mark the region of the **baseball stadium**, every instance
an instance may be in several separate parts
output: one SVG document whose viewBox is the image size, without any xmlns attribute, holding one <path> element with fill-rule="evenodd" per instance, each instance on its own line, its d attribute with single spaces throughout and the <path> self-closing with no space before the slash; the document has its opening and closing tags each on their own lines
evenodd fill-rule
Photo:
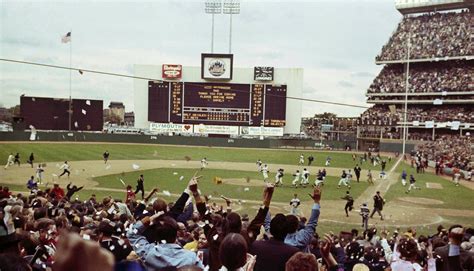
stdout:
<svg viewBox="0 0 474 271">
<path fill-rule="evenodd" d="M 360 91 L 366 97 L 356 101 L 337 99 L 342 93 L 323 94 L 306 92 L 307 75 L 304 67 L 289 67 L 283 62 L 262 66 L 260 57 L 252 61 L 238 60 L 247 53 L 237 45 L 245 39 L 241 36 L 231 37 L 254 19 L 238 20 L 251 3 L 232 0 L 209 0 L 196 3 L 212 21 L 211 49 L 192 49 L 197 62 L 167 55 L 159 62 L 128 63 L 126 72 L 96 68 L 85 59 L 72 63 L 74 29 L 61 35 L 60 42 L 70 55 L 58 62 L 10 54 L 8 34 L 15 23 L 8 14 L 18 8 L 15 4 L 4 4 L 5 54 L 0 52 L 1 106 L 11 99 L 15 106 L 0 109 L 0 157 L 4 168 L 0 172 L 0 270 L 339 270 L 474 270 L 474 139 L 474 62 L 472 0 L 389 2 L 398 22 L 388 27 L 393 33 L 380 33 L 385 39 L 369 60 L 376 71 Z M 65 91 L 36 91 L 34 86 L 9 91 L 10 82 L 25 80 L 28 75 L 16 75 L 23 67 L 51 74 L 62 72 Z M 98 87 L 89 95 L 71 90 L 84 84 L 73 78 L 86 77 Z M 219 31 L 229 31 L 228 50 L 217 50 Z M 128 83 L 125 93 L 106 86 L 110 79 Z M 335 113 L 352 110 L 359 113 L 339 118 Z M 230 19 L 228 30 L 219 25 L 221 18 Z M 182 17 L 190 10 L 175 3 Z M 107 99 L 92 93 L 104 91 Z M 126 113 L 124 103 L 134 109 Z M 325 111 L 309 111 L 319 106 Z M 48 81 L 53 87 L 59 82 Z"/>
</svg>

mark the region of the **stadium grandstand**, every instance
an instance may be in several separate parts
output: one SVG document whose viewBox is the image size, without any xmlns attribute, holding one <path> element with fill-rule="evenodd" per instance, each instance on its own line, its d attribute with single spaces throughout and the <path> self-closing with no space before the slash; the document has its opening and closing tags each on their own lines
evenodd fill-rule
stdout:
<svg viewBox="0 0 474 271">
<path fill-rule="evenodd" d="M 368 89 L 366 94 L 368 103 L 375 105 L 362 113 L 359 122 L 358 138 L 387 139 L 402 140 L 405 103 L 407 103 L 407 120 L 408 131 L 407 140 L 432 140 L 447 135 L 454 135 L 463 136 L 470 135 L 474 121 L 474 86 L 473 82 L 474 66 L 471 26 L 472 16 L 467 4 L 463 7 L 455 4 L 453 11 L 447 5 L 442 12 L 435 6 L 418 9 L 410 7 L 409 11 L 399 8 L 404 17 L 379 54 L 376 58 L 376 64 L 385 65 Z"/>
</svg>

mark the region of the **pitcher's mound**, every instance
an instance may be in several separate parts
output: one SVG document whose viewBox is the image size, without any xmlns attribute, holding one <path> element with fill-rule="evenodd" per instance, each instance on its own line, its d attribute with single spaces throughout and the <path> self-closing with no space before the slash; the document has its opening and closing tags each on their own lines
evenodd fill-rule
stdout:
<svg viewBox="0 0 474 271">
<path fill-rule="evenodd" d="M 433 204 L 438 205 L 445 203 L 442 201 L 433 199 L 417 197 L 401 197 L 397 199 L 399 200 L 417 204 L 424 204 L 429 205 Z"/>
</svg>

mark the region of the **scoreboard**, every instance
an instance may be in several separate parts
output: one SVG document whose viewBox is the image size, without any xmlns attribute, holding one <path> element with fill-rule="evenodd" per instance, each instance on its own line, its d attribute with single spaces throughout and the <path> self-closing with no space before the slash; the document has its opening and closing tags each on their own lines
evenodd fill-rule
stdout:
<svg viewBox="0 0 474 271">
<path fill-rule="evenodd" d="M 216 83 L 207 82 L 203 83 L 181 82 L 162 82 L 148 81 L 148 120 L 155 122 L 164 122 L 196 124 L 251 126 L 267 126 L 280 127 L 285 126 L 286 112 L 286 85 L 254 84 Z"/>
</svg>

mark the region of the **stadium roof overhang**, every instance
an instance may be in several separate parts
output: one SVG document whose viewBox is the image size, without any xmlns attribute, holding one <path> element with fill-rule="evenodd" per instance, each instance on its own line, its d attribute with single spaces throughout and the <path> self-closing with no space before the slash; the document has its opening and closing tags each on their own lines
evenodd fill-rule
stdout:
<svg viewBox="0 0 474 271">
<path fill-rule="evenodd" d="M 430 12 L 451 10 L 460 9 L 468 9 L 472 10 L 474 6 L 474 0 L 442 0 L 440 1 L 397 1 L 396 6 L 397 10 L 403 15 L 410 14 Z"/>
<path fill-rule="evenodd" d="M 408 63 L 427 62 L 437 62 L 442 61 L 463 60 L 474 60 L 474 55 L 469 55 L 471 56 L 466 56 L 446 57 L 425 58 L 423 59 L 411 59 L 407 60 L 407 59 L 393 60 L 377 61 L 376 59 L 375 63 L 378 65 L 383 64 L 400 64 L 410 62 Z"/>
</svg>

